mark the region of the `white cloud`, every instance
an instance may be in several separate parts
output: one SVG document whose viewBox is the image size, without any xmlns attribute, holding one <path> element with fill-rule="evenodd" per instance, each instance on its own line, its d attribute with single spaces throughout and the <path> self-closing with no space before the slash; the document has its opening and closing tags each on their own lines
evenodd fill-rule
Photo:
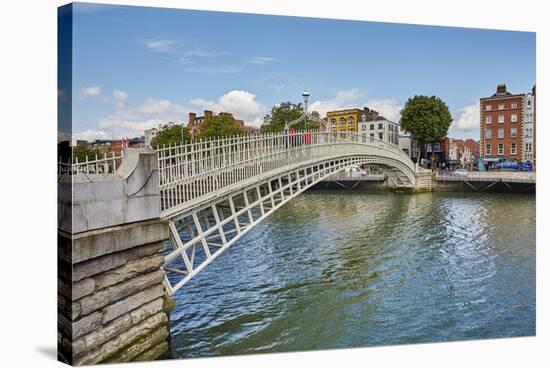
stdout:
<svg viewBox="0 0 550 368">
<path fill-rule="evenodd" d="M 254 64 L 266 64 L 270 63 L 277 62 L 280 60 L 278 59 L 273 57 L 257 56 L 255 57 L 254 57 L 249 60 L 249 63 Z"/>
<path fill-rule="evenodd" d="M 383 116 L 387 119 L 396 123 L 399 123 L 401 116 L 400 111 L 403 106 L 393 99 L 372 99 L 367 101 L 364 105 L 371 109 L 373 109 Z"/>
<path fill-rule="evenodd" d="M 97 97 L 101 95 L 101 88 L 98 86 L 90 86 L 92 87 L 88 87 L 82 88 L 80 90 L 80 96 L 82 99 L 91 98 Z"/>
<path fill-rule="evenodd" d="M 191 100 L 191 104 L 199 107 L 217 112 L 231 112 L 235 118 L 244 120 L 248 125 L 261 125 L 263 114 L 266 110 L 265 106 L 258 102 L 255 95 L 249 92 L 242 90 L 232 90 L 222 96 L 217 101 L 212 101 L 201 99 L 195 99 Z"/>
<path fill-rule="evenodd" d="M 190 111 L 189 107 L 166 100 L 159 100 L 151 98 L 140 104 L 132 104 L 128 102 L 128 95 L 125 91 L 115 90 L 113 93 L 113 98 L 105 100 L 106 103 L 112 103 L 114 110 L 110 114 L 100 119 L 97 125 L 97 129 L 89 129 L 75 133 L 73 139 L 83 139 L 87 140 L 102 139 L 114 139 L 138 137 L 144 135 L 144 130 L 152 128 L 170 121 L 181 123 L 186 121 L 188 112 Z"/>
<path fill-rule="evenodd" d="M 150 40 L 145 42 L 146 47 L 151 51 L 154 52 L 172 52 L 177 50 L 178 45 L 178 41 L 174 39 L 157 39 L 155 40 Z"/>
<path fill-rule="evenodd" d="M 325 116 L 327 112 L 335 110 L 348 108 L 357 107 L 357 101 L 362 95 L 359 89 L 355 88 L 348 90 L 342 90 L 338 91 L 335 97 L 329 100 L 321 101 L 315 101 L 309 105 L 309 111 L 315 111 L 319 112 L 321 116 Z"/>
<path fill-rule="evenodd" d="M 208 109 L 218 113 L 223 111 L 232 113 L 236 118 L 244 120 L 247 124 L 257 125 L 261 124 L 263 114 L 267 109 L 256 100 L 256 96 L 246 91 L 238 90 L 230 91 L 214 101 L 199 99 L 190 100 L 190 104 L 180 104 L 164 99 L 149 98 L 140 104 L 133 104 L 128 101 L 128 95 L 125 91 L 115 90 L 112 98 L 106 98 L 102 101 L 110 105 L 114 108 L 110 114 L 98 120 L 97 128 L 87 129 L 73 134 L 73 140 L 80 139 L 88 140 L 103 139 L 114 139 L 138 137 L 144 135 L 144 130 L 149 129 L 168 122 L 186 123 L 189 112 L 201 109 Z"/>
<path fill-rule="evenodd" d="M 479 100 L 471 105 L 463 107 L 454 112 L 454 118 L 453 122 L 451 126 L 451 130 L 458 132 L 470 132 L 474 131 L 479 130 L 480 109 Z"/>
<path fill-rule="evenodd" d="M 189 67 L 184 69 L 184 71 L 194 73 L 201 73 L 209 75 L 232 74 L 239 73 L 241 70 L 241 68 L 233 66 L 204 66 L 200 67 Z M 194 62 L 185 62 L 185 64 L 189 64 Z"/>
</svg>

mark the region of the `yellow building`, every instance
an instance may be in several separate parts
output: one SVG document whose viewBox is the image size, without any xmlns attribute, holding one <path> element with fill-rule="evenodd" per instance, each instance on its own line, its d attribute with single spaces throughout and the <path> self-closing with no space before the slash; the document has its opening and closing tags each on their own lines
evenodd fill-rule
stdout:
<svg viewBox="0 0 550 368">
<path fill-rule="evenodd" d="M 331 132 L 358 132 L 358 122 L 360 121 L 363 110 L 354 108 L 356 109 L 349 109 L 334 111 L 327 112 L 327 121 L 329 128 Z"/>
</svg>

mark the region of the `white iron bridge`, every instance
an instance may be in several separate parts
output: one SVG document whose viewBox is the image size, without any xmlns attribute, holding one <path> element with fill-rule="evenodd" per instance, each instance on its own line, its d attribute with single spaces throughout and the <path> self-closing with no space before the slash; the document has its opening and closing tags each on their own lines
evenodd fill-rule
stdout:
<svg viewBox="0 0 550 368">
<path fill-rule="evenodd" d="M 290 134 L 285 132 L 202 140 L 194 143 L 157 149 L 159 170 L 161 205 L 161 216 L 169 220 L 170 234 L 169 247 L 165 255 L 166 286 L 173 294 L 195 276 L 256 225 L 290 200 L 325 178 L 353 166 L 367 164 L 380 167 L 397 188 L 415 189 L 421 183 L 417 179 L 418 170 L 413 162 L 397 145 L 355 133 L 333 133 L 307 130 Z"/>
</svg>

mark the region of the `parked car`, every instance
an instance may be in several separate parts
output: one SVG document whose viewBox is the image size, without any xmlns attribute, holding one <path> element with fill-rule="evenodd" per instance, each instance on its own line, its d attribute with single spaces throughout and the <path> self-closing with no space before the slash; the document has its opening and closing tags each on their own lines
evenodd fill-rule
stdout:
<svg viewBox="0 0 550 368">
<path fill-rule="evenodd" d="M 468 176 L 468 172 L 467 170 L 463 168 L 459 168 L 453 172 L 453 175 L 457 176 L 461 176 L 464 177 Z"/>
</svg>

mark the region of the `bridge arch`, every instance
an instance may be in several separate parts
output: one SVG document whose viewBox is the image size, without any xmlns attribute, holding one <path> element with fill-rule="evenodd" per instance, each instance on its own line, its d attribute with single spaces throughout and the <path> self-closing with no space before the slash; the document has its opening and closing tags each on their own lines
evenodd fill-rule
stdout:
<svg viewBox="0 0 550 368">
<path fill-rule="evenodd" d="M 263 143 L 253 142 L 254 136 L 235 139 L 231 144 L 214 141 L 198 142 L 196 147 L 187 146 L 171 147 L 159 151 L 162 215 L 169 220 L 170 233 L 169 246 L 165 254 L 165 281 L 170 292 L 174 293 L 249 231 L 283 205 L 315 184 L 331 175 L 356 165 L 366 164 L 382 166 L 397 187 L 414 188 L 416 184 L 416 170 L 411 160 L 395 145 L 375 139 L 366 139 L 358 134 L 350 133 L 336 137 L 331 134 L 305 131 L 292 136 L 281 134 L 265 134 Z M 178 171 L 189 176 L 173 175 Z"/>
</svg>

